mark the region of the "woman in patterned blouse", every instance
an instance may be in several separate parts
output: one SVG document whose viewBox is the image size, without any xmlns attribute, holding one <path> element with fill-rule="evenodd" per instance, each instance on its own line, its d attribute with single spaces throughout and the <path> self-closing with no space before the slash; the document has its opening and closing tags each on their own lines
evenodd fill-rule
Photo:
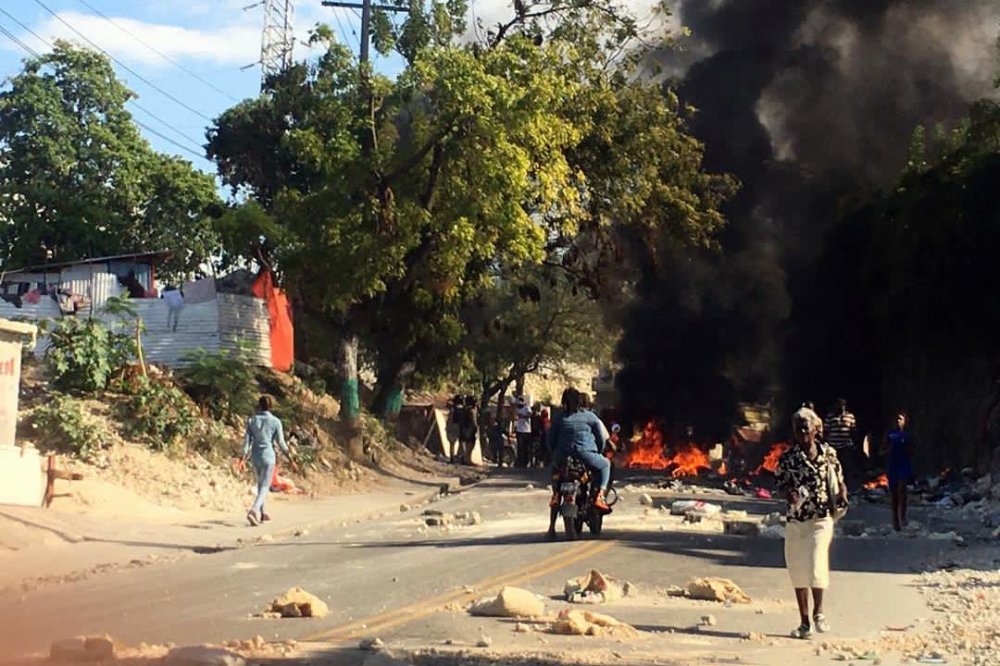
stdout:
<svg viewBox="0 0 1000 666">
<path fill-rule="evenodd" d="M 785 553 L 786 564 L 793 585 L 800 614 L 801 625 L 791 634 L 798 639 L 811 637 L 813 627 L 820 633 L 830 631 L 823 612 L 824 591 L 829 585 L 829 552 L 834 529 L 827 475 L 832 471 L 837 481 L 835 504 L 846 505 L 847 498 L 842 469 L 834 449 L 820 441 L 818 434 L 823 423 L 814 411 L 803 407 L 793 414 L 792 422 L 795 444 L 780 457 L 776 473 L 778 487 L 788 502 Z M 813 614 L 810 622 L 809 605 L 810 589 L 813 597 Z"/>
</svg>

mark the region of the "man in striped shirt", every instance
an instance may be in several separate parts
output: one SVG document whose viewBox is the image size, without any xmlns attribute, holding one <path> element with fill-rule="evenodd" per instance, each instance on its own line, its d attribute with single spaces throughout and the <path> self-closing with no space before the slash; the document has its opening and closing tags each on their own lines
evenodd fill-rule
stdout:
<svg viewBox="0 0 1000 666">
<path fill-rule="evenodd" d="M 823 428 L 826 442 L 837 450 L 837 455 L 843 465 L 845 478 L 853 478 L 858 471 L 857 451 L 855 441 L 855 437 L 857 426 L 856 418 L 847 408 L 847 403 L 845 399 L 841 398 L 836 401 L 834 410 L 826 417 Z"/>
</svg>

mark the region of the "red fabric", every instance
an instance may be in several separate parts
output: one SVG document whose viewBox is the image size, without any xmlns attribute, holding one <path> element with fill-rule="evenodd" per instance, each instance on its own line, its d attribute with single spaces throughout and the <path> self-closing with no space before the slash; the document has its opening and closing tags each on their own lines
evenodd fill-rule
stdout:
<svg viewBox="0 0 1000 666">
<path fill-rule="evenodd" d="M 284 291 L 274 286 L 273 274 L 268 270 L 264 270 L 255 280 L 252 286 L 253 295 L 266 301 L 268 308 L 270 328 L 271 361 L 272 369 L 282 372 L 289 372 L 292 368 L 294 357 L 294 328 L 292 322 L 290 305 Z"/>
</svg>

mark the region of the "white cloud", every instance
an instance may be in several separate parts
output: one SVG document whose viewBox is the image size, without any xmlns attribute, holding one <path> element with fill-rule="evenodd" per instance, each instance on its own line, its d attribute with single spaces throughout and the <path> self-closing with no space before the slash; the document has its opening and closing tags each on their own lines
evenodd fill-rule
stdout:
<svg viewBox="0 0 1000 666">
<path fill-rule="evenodd" d="M 59 13 L 59 17 L 103 49 L 126 62 L 158 66 L 170 66 L 163 58 L 135 38 L 137 37 L 175 60 L 202 61 L 228 65 L 244 65 L 254 62 L 259 56 L 261 28 L 252 15 L 233 23 L 213 28 L 200 29 L 162 23 L 154 23 L 123 17 L 111 17 L 115 25 L 99 16 L 70 11 Z M 83 41 L 71 28 L 55 18 L 49 18 L 33 29 L 45 39 L 61 38 L 77 42 Z M 29 36 L 21 38 L 38 48 L 38 42 Z"/>
</svg>

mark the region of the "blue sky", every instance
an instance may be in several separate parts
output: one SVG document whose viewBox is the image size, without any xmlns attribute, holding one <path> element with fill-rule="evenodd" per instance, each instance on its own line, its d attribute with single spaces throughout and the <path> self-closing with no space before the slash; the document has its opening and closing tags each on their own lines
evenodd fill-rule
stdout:
<svg viewBox="0 0 1000 666">
<path fill-rule="evenodd" d="M 119 76 L 139 97 L 129 106 L 144 135 L 157 150 L 181 156 L 191 161 L 197 168 L 214 173 L 214 165 L 202 157 L 205 130 L 211 120 L 241 99 L 257 96 L 260 84 L 259 60 L 263 14 L 262 5 L 244 9 L 258 0 L 0 0 L 0 78 L 5 79 L 19 72 L 28 53 L 5 32 L 36 52 L 46 52 L 57 37 L 87 45 L 74 28 L 122 63 L 114 65 Z M 308 58 L 310 51 L 304 42 L 311 27 L 320 21 L 330 24 L 343 42 L 358 50 L 359 17 L 353 10 L 322 7 L 320 0 L 298 0 L 295 4 L 296 59 Z M 392 61 L 375 61 L 380 70 L 392 69 Z"/>
</svg>

